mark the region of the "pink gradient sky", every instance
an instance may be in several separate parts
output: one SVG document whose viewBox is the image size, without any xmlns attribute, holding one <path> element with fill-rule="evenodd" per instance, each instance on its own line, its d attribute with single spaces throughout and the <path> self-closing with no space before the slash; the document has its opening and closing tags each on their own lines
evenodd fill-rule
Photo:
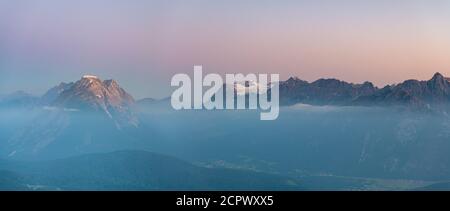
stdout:
<svg viewBox="0 0 450 211">
<path fill-rule="evenodd" d="M 429 79 L 435 71 L 450 76 L 450 1 L 436 0 L 358 1 L 354 0 L 334 1 L 276 1 L 256 0 L 207 1 L 203 0 L 185 1 L 101 0 L 61 1 L 53 0 L 31 1 L 31 0 L 0 2 L 0 94 L 20 90 L 41 94 L 50 87 L 62 81 L 74 81 L 86 73 L 97 74 L 104 78 L 115 78 L 136 97 L 163 97 L 170 94 L 170 79 L 173 74 L 181 72 L 191 73 L 193 64 L 204 64 L 204 72 L 232 73 L 243 72 L 280 73 L 283 80 L 293 75 L 311 81 L 321 78 L 336 78 L 357 83 L 369 80 L 380 86 L 403 81 L 410 78 Z"/>
</svg>

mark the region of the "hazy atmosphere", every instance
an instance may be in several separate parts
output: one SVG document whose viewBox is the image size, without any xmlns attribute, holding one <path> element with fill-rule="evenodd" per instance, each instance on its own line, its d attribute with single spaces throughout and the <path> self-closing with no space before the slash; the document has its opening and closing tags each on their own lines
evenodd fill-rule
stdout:
<svg viewBox="0 0 450 211">
<path fill-rule="evenodd" d="M 382 0 L 374 1 L 340 0 L 293 1 L 245 0 L 85 0 L 73 1 L 51 0 L 0 0 L 0 190 L 261 190 L 450 190 L 450 0 Z M 271 82 L 263 80 L 267 75 L 234 81 L 219 76 L 230 73 L 270 73 Z M 202 65 L 203 73 L 220 73 L 204 80 L 193 73 L 195 65 Z"/>
<path fill-rule="evenodd" d="M 281 73 L 281 80 L 294 75 L 310 82 L 319 78 L 336 78 L 357 83 L 370 80 L 378 86 L 401 82 L 408 78 L 427 79 L 435 72 L 450 74 L 450 39 L 450 2 L 443 0 L 358 1 L 354 0 L 284 1 L 251 0 L 211 1 L 204 0 L 184 1 L 143 1 L 139 0 L 123 1 L 89 0 L 73 1 L 41 0 L 0 1 L 0 94 L 22 90 L 35 94 L 43 94 L 51 85 L 64 81 L 74 81 L 84 74 L 88 73 L 118 80 L 137 98 L 150 97 L 167 97 L 170 93 L 170 79 L 173 74 L 181 72 L 191 73 L 193 64 L 204 65 L 204 72 L 232 73 L 243 72 Z"/>
</svg>

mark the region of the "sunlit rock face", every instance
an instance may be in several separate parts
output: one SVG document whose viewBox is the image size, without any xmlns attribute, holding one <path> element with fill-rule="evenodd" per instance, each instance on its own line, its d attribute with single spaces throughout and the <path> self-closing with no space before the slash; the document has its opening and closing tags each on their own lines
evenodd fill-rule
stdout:
<svg viewBox="0 0 450 211">
<path fill-rule="evenodd" d="M 105 113 L 109 117 L 115 120 L 119 126 L 125 123 L 137 126 L 138 122 L 134 116 L 131 108 L 135 103 L 134 98 L 123 89 L 119 85 L 115 80 L 102 80 L 96 76 L 86 75 L 76 82 L 67 89 L 61 92 L 51 105 L 71 109 L 78 109 L 84 111 L 100 111 Z"/>
</svg>

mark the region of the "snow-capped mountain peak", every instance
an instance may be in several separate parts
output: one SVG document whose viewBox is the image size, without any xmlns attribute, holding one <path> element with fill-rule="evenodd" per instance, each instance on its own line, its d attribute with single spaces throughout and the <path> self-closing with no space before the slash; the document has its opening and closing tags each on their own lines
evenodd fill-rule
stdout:
<svg viewBox="0 0 450 211">
<path fill-rule="evenodd" d="M 93 75 L 85 75 L 81 78 L 88 79 L 99 79 L 97 76 Z"/>
<path fill-rule="evenodd" d="M 99 77 L 91 75 L 84 75 L 81 79 L 74 83 L 70 83 L 70 88 L 66 86 L 55 98 L 55 100 L 50 104 L 53 106 L 72 109 L 76 109 L 82 111 L 97 111 L 105 113 L 110 118 L 119 123 L 126 122 L 136 126 L 138 123 L 136 118 L 135 118 L 131 109 L 135 102 L 134 98 L 123 89 L 119 85 L 115 80 L 108 80 L 102 81 Z"/>
<path fill-rule="evenodd" d="M 262 93 L 263 93 L 267 92 L 268 88 L 268 85 L 264 85 L 254 81 L 243 81 L 241 82 L 236 82 L 233 87 L 237 95 L 256 94 L 258 94 L 258 89 L 260 89 Z"/>
</svg>

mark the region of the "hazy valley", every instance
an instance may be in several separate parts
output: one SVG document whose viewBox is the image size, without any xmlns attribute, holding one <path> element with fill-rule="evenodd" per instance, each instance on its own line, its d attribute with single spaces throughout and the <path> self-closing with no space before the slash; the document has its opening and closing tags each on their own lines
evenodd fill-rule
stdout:
<svg viewBox="0 0 450 211">
<path fill-rule="evenodd" d="M 171 189 L 233 189 L 358 190 L 385 189 L 389 190 L 432 189 L 445 188 L 450 178 L 450 121 L 447 111 L 450 101 L 450 82 L 440 74 L 436 74 L 428 81 L 409 80 L 399 84 L 382 88 L 375 87 L 369 82 L 362 84 L 353 84 L 333 79 L 322 79 L 311 83 L 295 78 L 280 82 L 280 99 L 283 106 L 277 121 L 259 121 L 258 111 L 174 111 L 170 106 L 170 100 L 136 100 L 113 80 L 102 80 L 93 76 L 87 76 L 75 82 L 63 83 L 51 89 L 42 97 L 32 96 L 22 92 L 0 97 L 0 189 Z"/>
</svg>

